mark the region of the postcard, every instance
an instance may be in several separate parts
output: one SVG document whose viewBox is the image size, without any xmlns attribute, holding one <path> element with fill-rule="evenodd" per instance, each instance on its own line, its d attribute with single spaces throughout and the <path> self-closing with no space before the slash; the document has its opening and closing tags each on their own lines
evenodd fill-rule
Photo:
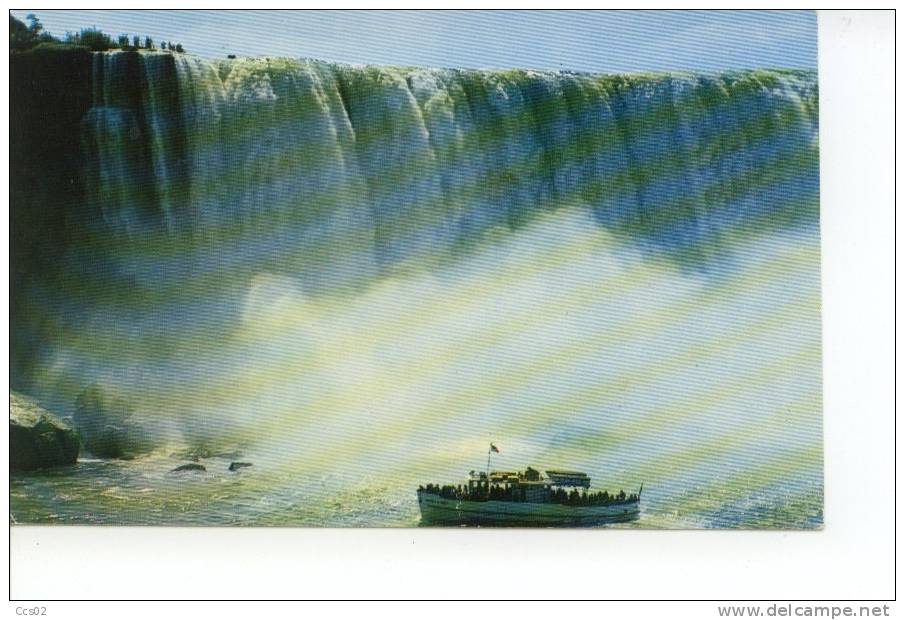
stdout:
<svg viewBox="0 0 905 620">
<path fill-rule="evenodd" d="M 84 11 L 10 12 L 10 524 L 335 527 L 528 527 L 690 529 L 820 529 L 824 522 L 817 16 L 808 11 L 324 11 Z"/>
</svg>

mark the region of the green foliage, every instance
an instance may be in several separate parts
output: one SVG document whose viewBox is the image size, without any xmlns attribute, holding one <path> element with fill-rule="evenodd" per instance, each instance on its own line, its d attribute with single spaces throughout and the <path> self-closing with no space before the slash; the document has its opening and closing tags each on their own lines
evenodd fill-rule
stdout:
<svg viewBox="0 0 905 620">
<path fill-rule="evenodd" d="M 43 25 L 41 24 L 39 20 L 34 14 L 31 13 L 26 16 L 26 18 L 29 22 L 28 30 L 32 33 L 33 36 L 38 37 L 43 29 Z"/>
<path fill-rule="evenodd" d="M 74 43 L 67 42 L 63 43 L 55 41 L 51 42 L 41 42 L 29 51 L 30 54 L 37 54 L 47 52 L 54 52 L 59 53 L 77 51 L 81 51 L 88 52 L 88 49 L 84 46 Z"/>
<path fill-rule="evenodd" d="M 32 36 L 25 24 L 11 15 L 9 16 L 10 24 L 10 50 L 24 50 L 29 49 L 34 45 Z"/>
<path fill-rule="evenodd" d="M 9 16 L 10 20 L 10 50 L 19 52 L 29 50 L 43 43 L 49 43 L 57 41 L 49 33 L 43 32 L 43 27 L 39 20 L 33 14 L 29 14 L 27 18 L 30 23 L 28 26 L 11 15 Z"/>
<path fill-rule="evenodd" d="M 162 50 L 174 52 L 179 53 L 184 53 L 185 51 L 183 46 L 179 43 L 175 43 L 172 41 L 162 41 L 160 44 L 160 49 Z"/>
<path fill-rule="evenodd" d="M 33 14 L 29 14 L 26 19 L 30 23 L 26 24 L 10 15 L 10 51 L 25 52 L 40 46 L 44 48 L 55 45 L 64 46 L 70 49 L 75 46 L 87 48 L 92 51 L 106 51 L 112 49 L 135 50 L 143 48 L 149 50 L 156 49 L 153 39 L 149 36 L 145 36 L 143 47 L 141 37 L 137 35 L 132 36 L 130 45 L 129 34 L 120 34 L 115 42 L 111 37 L 95 27 L 83 29 L 78 33 L 67 33 L 63 40 L 58 39 L 43 30 L 43 26 L 38 18 Z M 185 51 L 181 44 L 170 41 L 161 43 L 161 49 L 181 53 Z"/>
<path fill-rule="evenodd" d="M 115 47 L 111 38 L 112 37 L 93 27 L 81 30 L 79 37 L 80 43 L 93 51 L 105 51 Z"/>
</svg>

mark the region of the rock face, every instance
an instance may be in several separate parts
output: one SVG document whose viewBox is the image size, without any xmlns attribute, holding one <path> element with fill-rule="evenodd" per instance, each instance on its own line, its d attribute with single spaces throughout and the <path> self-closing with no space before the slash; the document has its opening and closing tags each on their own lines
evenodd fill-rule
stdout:
<svg viewBox="0 0 905 620">
<path fill-rule="evenodd" d="M 75 463 L 79 453 L 80 444 L 78 435 L 74 429 L 62 420 L 43 409 L 36 403 L 27 397 L 11 392 L 10 397 L 10 472 L 27 471 Z"/>
<path fill-rule="evenodd" d="M 134 420 L 132 408 L 123 400 L 107 394 L 98 386 L 91 386 L 81 393 L 75 402 L 74 422 L 78 429 L 86 451 L 97 457 L 127 459 L 150 451 L 153 446 L 152 437 Z"/>
<path fill-rule="evenodd" d="M 80 154 L 82 136 L 81 121 L 92 105 L 92 55 L 86 50 L 42 49 L 10 57 L 10 149 L 13 154 L 10 158 L 10 324 L 16 327 L 10 330 L 10 361 L 12 378 L 26 379 L 41 357 L 35 354 L 45 344 L 39 322 L 31 321 L 36 312 L 29 307 L 28 294 L 39 281 L 37 273 L 43 277 L 63 265 L 68 242 L 66 238 L 73 227 L 65 223 L 84 192 L 82 177 L 83 158 Z M 35 234 L 40 228 L 45 235 Z"/>
</svg>

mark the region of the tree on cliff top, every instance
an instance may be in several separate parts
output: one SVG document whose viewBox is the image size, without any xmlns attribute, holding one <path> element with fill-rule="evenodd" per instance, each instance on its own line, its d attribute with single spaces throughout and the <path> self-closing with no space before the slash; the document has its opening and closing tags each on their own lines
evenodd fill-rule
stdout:
<svg viewBox="0 0 905 620">
<path fill-rule="evenodd" d="M 28 30 L 34 35 L 32 36 L 39 37 L 43 28 L 43 26 L 38 18 L 32 13 L 31 13 L 26 16 L 26 18 L 29 22 Z"/>
<path fill-rule="evenodd" d="M 33 14 L 29 14 L 26 19 L 30 22 L 28 26 L 11 15 L 9 16 L 10 20 L 10 49 L 16 51 L 25 51 L 31 49 L 40 43 L 49 42 L 59 42 L 49 34 L 43 31 L 43 26 L 38 18 Z"/>
<path fill-rule="evenodd" d="M 116 40 L 96 27 L 86 28 L 77 33 L 67 33 L 64 42 L 44 31 L 43 26 L 38 18 L 33 13 L 27 16 L 28 26 L 10 14 L 10 51 L 21 52 L 30 50 L 43 43 L 53 46 L 73 45 L 85 47 L 92 51 L 106 51 L 112 49 L 135 50 L 142 48 L 140 36 L 133 36 L 130 47 L 128 35 L 122 34 Z M 183 53 L 184 49 L 181 44 L 176 44 L 171 41 L 162 43 L 162 49 Z M 153 39 L 147 35 L 144 39 L 144 48 L 148 50 L 155 50 L 155 45 Z"/>
<path fill-rule="evenodd" d="M 33 38 L 26 25 L 11 15 L 9 16 L 10 32 L 10 50 L 19 50 L 28 49 L 34 45 Z"/>
<path fill-rule="evenodd" d="M 83 29 L 80 33 L 79 38 L 80 44 L 85 46 L 94 51 L 105 51 L 115 47 L 111 37 L 95 27 Z"/>
</svg>

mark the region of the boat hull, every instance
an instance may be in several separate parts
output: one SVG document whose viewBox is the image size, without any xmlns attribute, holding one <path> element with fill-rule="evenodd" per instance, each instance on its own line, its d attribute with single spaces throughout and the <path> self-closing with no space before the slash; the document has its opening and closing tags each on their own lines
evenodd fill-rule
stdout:
<svg viewBox="0 0 905 620">
<path fill-rule="evenodd" d="M 418 499 L 423 525 L 480 525 L 546 527 L 568 526 L 576 527 L 628 522 L 638 518 L 640 513 L 640 500 L 636 500 L 592 506 L 572 506 L 560 504 L 498 501 L 468 501 L 443 498 L 436 494 L 418 490 Z"/>
</svg>

